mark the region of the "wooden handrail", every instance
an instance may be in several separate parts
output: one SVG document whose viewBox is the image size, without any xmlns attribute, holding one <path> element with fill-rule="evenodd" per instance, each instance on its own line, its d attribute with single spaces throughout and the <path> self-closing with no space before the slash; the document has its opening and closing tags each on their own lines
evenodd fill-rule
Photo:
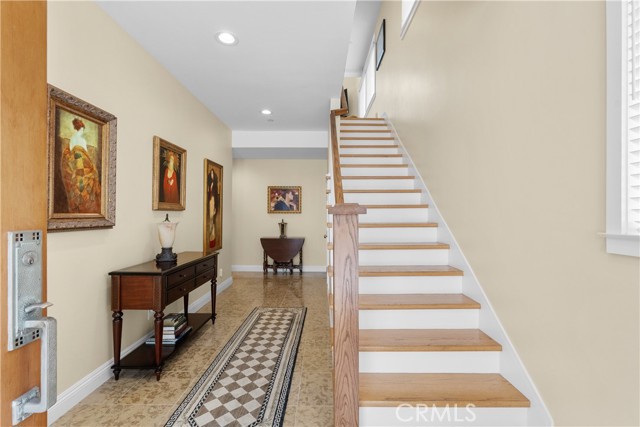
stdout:
<svg viewBox="0 0 640 427">
<path fill-rule="evenodd" d="M 330 120 L 331 132 L 332 169 L 334 185 L 335 205 L 329 208 L 329 212 L 333 217 L 332 238 L 333 244 L 333 264 L 332 306 L 333 332 L 334 418 L 334 427 L 353 427 L 359 425 L 359 322 L 358 255 L 358 215 L 366 213 L 366 208 L 355 203 L 344 203 L 344 199 L 336 122 L 336 115 L 347 114 L 347 109 L 331 110 Z"/>
<path fill-rule="evenodd" d="M 336 114 L 339 114 L 343 110 L 332 110 L 330 116 L 330 120 L 332 152 L 333 176 L 335 203 L 336 205 L 340 204 L 344 204 L 344 198 L 342 184 L 342 178 L 340 168 L 340 164 L 337 133 L 336 120 Z"/>
</svg>

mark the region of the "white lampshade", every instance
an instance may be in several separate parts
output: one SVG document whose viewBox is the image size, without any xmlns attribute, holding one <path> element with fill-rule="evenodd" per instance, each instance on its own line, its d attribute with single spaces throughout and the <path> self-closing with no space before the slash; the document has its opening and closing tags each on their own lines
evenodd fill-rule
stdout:
<svg viewBox="0 0 640 427">
<path fill-rule="evenodd" d="M 176 230 L 178 222 L 163 221 L 163 222 L 158 223 L 158 234 L 160 242 L 162 248 L 172 248 L 175 240 Z"/>
</svg>

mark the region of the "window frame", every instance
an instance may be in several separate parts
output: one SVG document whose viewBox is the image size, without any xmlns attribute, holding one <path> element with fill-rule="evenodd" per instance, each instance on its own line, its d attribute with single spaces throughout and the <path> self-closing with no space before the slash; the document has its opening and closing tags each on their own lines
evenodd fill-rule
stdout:
<svg viewBox="0 0 640 427">
<path fill-rule="evenodd" d="M 623 54 L 626 50 L 626 27 L 624 23 L 626 16 L 626 1 L 606 1 L 606 35 L 607 43 L 606 47 L 607 75 L 607 112 L 606 135 L 607 139 L 606 176 L 606 249 L 608 253 L 631 256 L 640 257 L 640 235 L 630 233 L 628 229 L 626 207 L 627 197 L 626 182 L 628 173 L 626 167 L 627 156 L 625 139 L 627 89 L 626 64 Z"/>
</svg>

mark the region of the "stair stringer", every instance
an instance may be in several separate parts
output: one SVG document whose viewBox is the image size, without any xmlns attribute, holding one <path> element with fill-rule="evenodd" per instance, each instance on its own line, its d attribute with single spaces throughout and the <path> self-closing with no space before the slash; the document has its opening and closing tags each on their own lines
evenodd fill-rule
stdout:
<svg viewBox="0 0 640 427">
<path fill-rule="evenodd" d="M 429 204 L 429 221 L 438 223 L 438 242 L 450 244 L 449 264 L 466 272 L 462 278 L 462 293 L 480 303 L 479 328 L 501 344 L 502 350 L 500 357 L 500 372 L 506 379 L 523 393 L 531 402 L 527 417 L 527 425 L 536 426 L 554 426 L 552 417 L 538 390 L 505 330 L 470 264 L 464 255 L 459 245 L 445 220 L 442 216 L 424 180 L 402 142 L 393 124 L 385 112 L 382 116 L 391 131 L 391 135 L 395 138 L 405 162 L 409 164 L 409 175 L 416 176 L 416 187 L 422 190 L 423 203 Z"/>
</svg>

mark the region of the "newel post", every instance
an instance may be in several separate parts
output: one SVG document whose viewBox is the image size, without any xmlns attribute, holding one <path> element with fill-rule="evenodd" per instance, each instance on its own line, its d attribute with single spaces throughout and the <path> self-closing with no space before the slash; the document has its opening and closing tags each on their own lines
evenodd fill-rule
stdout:
<svg viewBox="0 0 640 427">
<path fill-rule="evenodd" d="M 358 426 L 359 406 L 359 354 L 358 337 L 359 333 L 358 312 L 358 214 L 365 214 L 367 209 L 357 204 L 339 204 L 329 209 L 329 213 L 333 215 L 333 320 L 334 333 L 333 335 L 334 359 L 334 426 L 339 427 L 351 427 Z"/>
</svg>

